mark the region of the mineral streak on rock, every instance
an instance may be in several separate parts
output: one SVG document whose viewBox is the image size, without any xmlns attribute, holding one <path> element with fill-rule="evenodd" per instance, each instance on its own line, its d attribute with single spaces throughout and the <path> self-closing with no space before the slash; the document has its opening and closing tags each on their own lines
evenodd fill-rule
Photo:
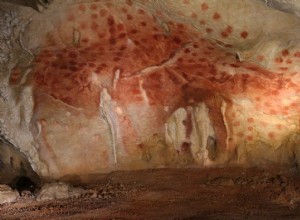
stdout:
<svg viewBox="0 0 300 220">
<path fill-rule="evenodd" d="M 30 76 L 34 99 L 34 112 L 31 123 L 34 128 L 32 133 L 38 146 L 39 159 L 47 164 L 48 169 L 41 174 L 57 178 L 70 174 L 98 173 L 118 169 L 131 169 L 163 166 L 176 166 L 182 157 L 185 165 L 197 164 L 203 166 L 218 165 L 230 162 L 245 165 L 251 165 L 253 149 L 257 158 L 269 156 L 271 163 L 282 164 L 291 163 L 288 156 L 284 159 L 279 156 L 286 151 L 285 141 L 299 130 L 299 73 L 297 67 L 300 51 L 296 41 L 288 35 L 282 35 L 278 30 L 288 23 L 299 24 L 298 20 L 294 17 L 270 10 L 266 11 L 263 4 L 238 0 L 208 1 L 201 0 L 189 1 L 127 1 L 119 0 L 115 4 L 106 1 L 72 4 L 47 10 L 43 13 L 54 28 L 45 30 L 45 39 L 32 64 Z M 21 70 L 15 69 L 10 76 L 10 86 L 20 85 Z M 280 14 L 281 18 L 275 24 L 272 19 Z M 236 13 L 235 20 L 231 19 L 230 13 Z M 259 16 L 264 16 L 264 22 L 259 23 Z M 267 37 L 271 33 L 275 33 L 272 39 Z M 289 146 L 293 152 L 295 146 Z M 252 16 L 255 10 L 257 17 Z M 239 13 L 244 19 L 239 19 Z"/>
</svg>

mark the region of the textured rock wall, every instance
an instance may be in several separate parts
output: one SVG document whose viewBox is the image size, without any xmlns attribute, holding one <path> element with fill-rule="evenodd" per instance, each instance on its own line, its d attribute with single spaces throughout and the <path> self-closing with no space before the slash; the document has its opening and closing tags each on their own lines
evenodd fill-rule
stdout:
<svg viewBox="0 0 300 220">
<path fill-rule="evenodd" d="M 299 21 L 297 17 L 270 9 L 258 1 L 228 0 L 209 1 L 201 0 L 152 1 L 140 0 L 132 1 L 124 0 L 83 2 L 72 0 L 63 2 L 55 1 L 39 13 L 26 7 L 13 7 L 2 3 L 1 44 L 0 129 L 1 137 L 25 154 L 36 172 L 46 178 L 70 178 L 121 169 L 135 169 L 159 167 L 210 166 L 240 165 L 245 166 L 274 166 L 291 167 L 298 163 L 299 157 L 299 57 Z"/>
</svg>

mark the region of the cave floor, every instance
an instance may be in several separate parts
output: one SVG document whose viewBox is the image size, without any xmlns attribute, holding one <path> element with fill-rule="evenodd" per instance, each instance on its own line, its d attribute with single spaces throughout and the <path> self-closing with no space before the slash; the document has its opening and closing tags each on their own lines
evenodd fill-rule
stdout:
<svg viewBox="0 0 300 220">
<path fill-rule="evenodd" d="M 100 176 L 88 185 L 82 186 L 89 192 L 77 198 L 61 199 L 38 202 L 34 198 L 25 195 L 13 204 L 5 204 L 0 206 L 0 219 L 300 219 L 300 176 L 292 174 L 254 169 L 227 168 L 206 170 L 196 169 L 162 169 L 135 171 L 122 171 Z"/>
</svg>

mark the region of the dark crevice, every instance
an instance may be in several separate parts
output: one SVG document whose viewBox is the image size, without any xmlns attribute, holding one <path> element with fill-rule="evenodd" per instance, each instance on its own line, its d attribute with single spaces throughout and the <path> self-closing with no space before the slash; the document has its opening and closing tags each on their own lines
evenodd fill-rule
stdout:
<svg viewBox="0 0 300 220">
<path fill-rule="evenodd" d="M 28 177 L 26 176 L 19 176 L 14 179 L 11 185 L 12 188 L 17 190 L 20 193 L 24 191 L 31 191 L 29 192 L 34 193 L 38 187 L 37 183 L 36 183 Z"/>
<path fill-rule="evenodd" d="M 41 184 L 41 180 L 38 174 L 33 170 L 27 157 L 21 152 L 13 145 L 5 140 L 0 140 L 0 184 L 8 185 L 17 190 L 21 193 L 23 191 L 29 191 L 33 193 Z"/>
</svg>

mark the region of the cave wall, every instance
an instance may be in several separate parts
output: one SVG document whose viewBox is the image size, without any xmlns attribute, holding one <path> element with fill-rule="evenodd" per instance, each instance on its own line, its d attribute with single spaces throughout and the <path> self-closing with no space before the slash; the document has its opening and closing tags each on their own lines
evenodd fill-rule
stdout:
<svg viewBox="0 0 300 220">
<path fill-rule="evenodd" d="M 1 30 L 0 35 L 0 131 L 1 137 L 25 155 L 33 168 L 40 176 L 47 178 L 68 178 L 123 169 L 135 169 L 165 167 L 201 167 L 234 165 L 268 167 L 272 166 L 291 167 L 299 162 L 299 100 L 298 96 L 299 30 L 299 19 L 295 16 L 268 8 L 259 1 L 228 0 L 208 1 L 201 0 L 167 1 L 126 0 L 85 2 L 71 0 L 63 2 L 55 0 L 42 9 L 19 6 L 0 2 Z"/>
</svg>

